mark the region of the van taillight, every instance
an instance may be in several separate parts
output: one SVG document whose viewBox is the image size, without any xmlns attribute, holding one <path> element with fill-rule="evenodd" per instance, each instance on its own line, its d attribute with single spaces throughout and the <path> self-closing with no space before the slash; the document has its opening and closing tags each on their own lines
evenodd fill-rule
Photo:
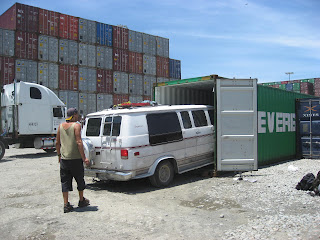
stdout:
<svg viewBox="0 0 320 240">
<path fill-rule="evenodd" d="M 128 159 L 128 150 L 124 149 L 121 149 L 121 159 Z"/>
</svg>

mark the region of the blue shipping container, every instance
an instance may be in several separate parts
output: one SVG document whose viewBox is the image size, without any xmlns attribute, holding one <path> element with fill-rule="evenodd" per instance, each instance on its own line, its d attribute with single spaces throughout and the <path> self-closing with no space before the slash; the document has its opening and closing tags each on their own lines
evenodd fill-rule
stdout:
<svg viewBox="0 0 320 240">
<path fill-rule="evenodd" d="M 320 121 L 312 121 L 311 128 L 310 127 L 310 121 L 300 121 L 300 126 L 299 124 L 300 131 L 300 135 L 303 136 L 309 136 L 311 133 L 314 136 L 320 136 Z"/>
<path fill-rule="evenodd" d="M 181 79 L 181 62 L 180 60 L 170 59 L 169 60 L 169 68 L 170 78 L 175 79 Z"/>
<path fill-rule="evenodd" d="M 293 83 L 290 83 L 286 84 L 286 90 L 289 91 L 293 91 Z"/>
<path fill-rule="evenodd" d="M 308 121 L 312 120 L 313 121 L 320 120 L 320 100 L 319 98 L 315 98 L 313 99 L 308 99 L 300 100 L 300 101 L 297 107 L 298 119 L 301 121 Z"/>
<path fill-rule="evenodd" d="M 103 45 L 111 47 L 112 45 L 113 38 L 112 33 L 113 29 L 111 25 L 106 24 L 97 22 L 96 26 L 97 28 L 97 43 L 101 45 Z"/>
<path fill-rule="evenodd" d="M 301 140 L 301 145 L 302 155 L 306 158 L 320 158 L 320 139 L 319 137 L 315 138 L 306 137 L 302 137 Z M 311 143 L 312 141 L 312 145 Z"/>
</svg>

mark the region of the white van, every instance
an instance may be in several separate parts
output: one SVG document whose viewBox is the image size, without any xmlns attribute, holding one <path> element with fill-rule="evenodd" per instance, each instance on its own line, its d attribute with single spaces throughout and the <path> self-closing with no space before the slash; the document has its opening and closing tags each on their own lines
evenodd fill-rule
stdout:
<svg viewBox="0 0 320 240">
<path fill-rule="evenodd" d="M 213 107 L 202 105 L 179 105 L 171 106 L 166 105 L 162 106 L 131 107 L 124 109 L 109 109 L 94 113 L 88 114 L 81 134 L 85 144 L 86 154 L 90 159 L 91 165 L 85 169 L 85 175 L 104 180 L 112 180 L 123 181 L 148 177 L 153 185 L 159 187 L 167 186 L 173 179 L 175 173 L 181 173 L 205 166 L 214 163 L 214 128 L 213 124 L 214 114 Z M 94 150 L 89 155 L 89 146 Z"/>
</svg>

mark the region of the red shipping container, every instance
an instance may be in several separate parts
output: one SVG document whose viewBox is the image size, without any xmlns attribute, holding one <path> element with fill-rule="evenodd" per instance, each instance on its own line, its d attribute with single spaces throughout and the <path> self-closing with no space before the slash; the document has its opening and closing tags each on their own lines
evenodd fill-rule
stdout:
<svg viewBox="0 0 320 240">
<path fill-rule="evenodd" d="M 129 95 L 127 94 L 114 94 L 113 97 L 113 105 L 115 105 L 127 102 L 129 101 Z"/>
<path fill-rule="evenodd" d="M 156 59 L 157 70 L 156 71 L 157 77 L 162 77 L 169 78 L 169 58 L 168 58 L 157 56 Z"/>
<path fill-rule="evenodd" d="M 113 26 L 113 47 L 116 48 L 128 50 L 129 46 L 128 41 L 129 43 L 129 30 L 126 28 L 119 27 L 117 26 Z"/>
<path fill-rule="evenodd" d="M 143 98 L 143 100 L 147 100 L 151 101 L 151 96 L 144 95 Z"/>
<path fill-rule="evenodd" d="M 38 35 L 35 33 L 25 32 L 21 31 L 17 31 L 15 35 L 15 56 L 18 58 L 34 60 L 38 60 Z"/>
<path fill-rule="evenodd" d="M 79 23 L 79 19 L 76 17 L 68 15 L 62 14 L 60 14 L 59 27 L 59 36 L 62 38 L 73 40 L 78 40 Z"/>
<path fill-rule="evenodd" d="M 129 72 L 132 73 L 143 74 L 143 57 L 142 53 L 130 52 L 129 53 Z"/>
<path fill-rule="evenodd" d="M 15 77 L 15 61 L 13 58 L 7 57 L 0 57 L 0 85 L 3 86 L 3 85 L 12 83 Z"/>
<path fill-rule="evenodd" d="M 97 69 L 97 93 L 113 93 L 113 74 L 112 70 Z"/>
<path fill-rule="evenodd" d="M 56 36 L 59 36 L 59 23 L 60 13 L 47 10 L 43 9 L 39 9 L 39 33 L 42 34 L 58 37 Z"/>
<path fill-rule="evenodd" d="M 62 90 L 70 90 L 75 91 L 73 90 L 78 90 L 78 77 L 79 73 L 78 68 L 77 66 L 65 65 L 59 65 L 59 89 Z"/>
<path fill-rule="evenodd" d="M 113 70 L 115 71 L 128 72 L 129 70 L 129 53 L 127 50 L 119 49 L 113 49 Z"/>
<path fill-rule="evenodd" d="M 8 29 L 24 31 L 31 32 L 38 32 L 39 12 L 39 8 L 22 4 L 18 3 L 16 3 L 4 13 L 0 16 L 0 28 L 4 28 Z"/>
</svg>

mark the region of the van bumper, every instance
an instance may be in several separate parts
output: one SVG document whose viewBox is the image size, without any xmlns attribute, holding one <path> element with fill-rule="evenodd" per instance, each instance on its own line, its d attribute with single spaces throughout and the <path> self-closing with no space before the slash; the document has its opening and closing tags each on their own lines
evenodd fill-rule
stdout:
<svg viewBox="0 0 320 240">
<path fill-rule="evenodd" d="M 97 178 L 101 180 L 106 180 L 123 181 L 127 181 L 133 178 L 134 175 L 133 172 L 119 172 L 110 170 L 92 169 L 85 168 L 84 173 L 86 175 L 84 176 Z"/>
</svg>

